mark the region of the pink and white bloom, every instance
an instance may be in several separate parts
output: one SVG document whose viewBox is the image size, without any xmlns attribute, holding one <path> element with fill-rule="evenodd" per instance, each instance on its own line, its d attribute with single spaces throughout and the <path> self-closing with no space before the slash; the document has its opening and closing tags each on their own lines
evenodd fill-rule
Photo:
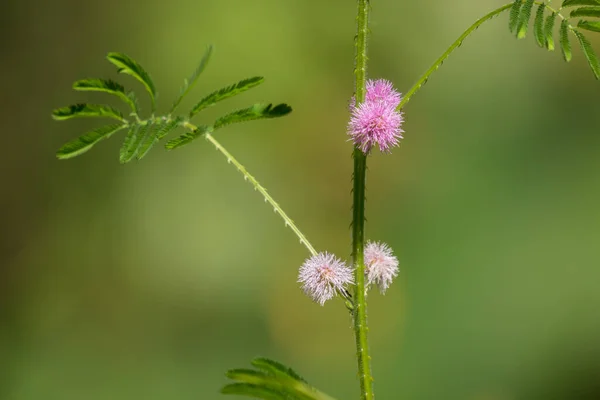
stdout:
<svg viewBox="0 0 600 400">
<path fill-rule="evenodd" d="M 378 286 L 381 293 L 384 294 L 394 278 L 398 275 L 399 270 L 398 266 L 399 264 L 398 259 L 394 256 L 391 248 L 386 243 L 372 242 L 368 242 L 365 248 L 364 255 L 365 269 L 365 273 L 367 280 L 367 287 L 374 283 Z"/>
<path fill-rule="evenodd" d="M 397 146 L 403 132 L 401 128 L 403 121 L 402 113 L 396 110 L 401 100 L 401 95 L 393 87 L 389 81 L 381 79 L 382 80 L 369 80 L 366 85 L 365 101 L 356 108 L 355 101 L 351 100 L 351 107 L 352 115 L 348 127 L 348 133 L 355 145 L 367 154 L 374 145 L 378 145 L 380 151 L 389 153 L 392 147 Z"/>
<path fill-rule="evenodd" d="M 305 294 L 309 296 L 312 300 L 322 305 L 328 300 L 336 296 L 337 292 L 346 290 L 346 286 L 354 283 L 352 271 L 344 262 L 336 257 L 332 254 L 325 252 L 313 256 L 307 259 L 300 268 L 299 273 L 298 282 L 302 284 L 302 288 Z"/>
</svg>

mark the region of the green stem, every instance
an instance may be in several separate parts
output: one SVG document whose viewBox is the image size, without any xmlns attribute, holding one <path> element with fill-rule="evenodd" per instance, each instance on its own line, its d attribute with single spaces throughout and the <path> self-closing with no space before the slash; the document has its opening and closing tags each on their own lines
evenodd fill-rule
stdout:
<svg viewBox="0 0 600 400">
<path fill-rule="evenodd" d="M 367 308 L 365 292 L 364 240 L 366 164 L 366 155 L 356 146 L 353 153 L 354 162 L 353 189 L 352 248 L 355 278 L 354 311 L 353 315 L 361 395 L 362 400 L 374 400 L 373 381 L 371 370 L 371 359 L 369 354 L 367 316 Z M 368 23 L 370 4 L 370 0 L 358 0 L 356 48 L 355 82 L 356 100 L 357 105 L 364 101 L 366 80 Z"/>
<path fill-rule="evenodd" d="M 438 69 L 454 50 L 458 48 L 462 44 L 463 40 L 476 30 L 481 25 L 485 22 L 491 19 L 512 7 L 513 3 L 509 3 L 487 14 L 478 20 L 472 25 L 447 49 L 419 79 L 405 95 L 398 106 L 398 110 L 401 110 L 411 98 L 427 81 L 432 73 Z"/>
<path fill-rule="evenodd" d="M 245 180 L 250 181 L 256 190 L 263 195 L 266 202 L 273 206 L 274 212 L 278 213 L 284 221 L 285 225 L 289 227 L 296 235 L 299 239 L 301 244 L 305 246 L 313 256 L 317 254 L 317 252 L 304 235 L 295 224 L 292 219 L 288 216 L 273 198 L 269 195 L 267 191 L 246 169 L 246 168 L 237 161 L 210 133 L 205 133 L 205 138 L 215 146 L 215 148 L 225 156 L 228 162 L 233 164 L 243 175 Z M 194 130 L 198 128 L 188 122 L 184 124 L 185 128 Z"/>
</svg>

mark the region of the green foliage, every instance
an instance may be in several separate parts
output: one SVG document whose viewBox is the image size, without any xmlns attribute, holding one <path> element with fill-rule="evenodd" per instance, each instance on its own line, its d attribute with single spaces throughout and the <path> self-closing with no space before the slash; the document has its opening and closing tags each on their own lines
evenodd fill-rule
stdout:
<svg viewBox="0 0 600 400">
<path fill-rule="evenodd" d="M 581 7 L 571 11 L 570 16 L 571 18 L 576 17 L 600 17 L 600 7 Z"/>
<path fill-rule="evenodd" d="M 124 121 L 123 115 L 117 110 L 109 106 L 105 105 L 87 104 L 82 103 L 60 108 L 53 110 L 53 118 L 56 120 L 65 120 L 73 118 L 90 117 L 104 117 L 116 119 L 122 121 Z"/>
<path fill-rule="evenodd" d="M 600 6 L 600 0 L 564 0 L 562 4 L 561 8 L 575 6 Z"/>
<path fill-rule="evenodd" d="M 245 396 L 250 397 L 268 400 L 334 400 L 334 399 L 312 387 L 296 373 L 292 369 L 281 364 L 275 361 L 263 358 L 257 358 L 251 362 L 259 370 L 245 369 L 236 369 L 228 371 L 226 377 L 238 382 L 226 385 L 222 388 L 221 393 Z"/>
<path fill-rule="evenodd" d="M 543 3 L 538 6 L 534 23 L 534 34 L 537 44 L 541 47 L 546 47 L 546 41 L 544 33 L 544 13 L 545 7 Z"/>
<path fill-rule="evenodd" d="M 528 27 L 532 9 L 535 0 L 526 0 L 526 1 L 520 10 L 518 26 L 517 33 L 517 37 L 520 39 L 525 37 Z"/>
<path fill-rule="evenodd" d="M 107 59 L 117 67 L 119 73 L 127 74 L 133 77 L 143 84 L 150 96 L 152 104 L 152 111 L 155 111 L 156 91 L 154 84 L 149 75 L 137 62 L 123 53 L 112 52 L 107 55 Z"/>
<path fill-rule="evenodd" d="M 184 145 L 205 134 L 228 124 L 253 120 L 279 117 L 289 113 L 292 109 L 284 103 L 274 107 L 270 104 L 257 104 L 246 109 L 235 111 L 220 118 L 212 125 L 193 126 L 188 120 L 203 109 L 223 100 L 241 93 L 262 83 L 264 79 L 260 77 L 249 78 L 214 92 L 205 97 L 185 116 L 171 115 L 187 94 L 191 91 L 210 60 L 213 50 L 212 46 L 208 46 L 199 64 L 189 78 L 185 80 L 178 96 L 173 103 L 170 114 L 162 116 L 154 116 L 156 93 L 155 87 L 148 73 L 134 60 L 122 53 L 108 53 L 107 59 L 118 67 L 118 72 L 130 75 L 142 83 L 150 95 L 152 102 L 152 116 L 146 119 L 140 118 L 136 97 L 133 92 L 129 92 L 120 84 L 112 80 L 92 78 L 79 80 L 72 85 L 76 91 L 92 91 L 109 93 L 118 97 L 126 103 L 133 111 L 127 117 L 133 117 L 133 122 L 126 119 L 120 111 L 108 105 L 86 104 L 77 104 L 53 110 L 52 116 L 56 121 L 82 117 L 106 117 L 120 120 L 122 124 L 110 125 L 93 130 L 62 146 L 56 154 L 59 159 L 71 158 L 84 153 L 100 140 L 105 139 L 122 129 L 129 128 L 120 151 L 120 163 L 126 163 L 135 158 L 140 161 L 155 144 L 178 127 L 184 127 L 190 131 L 168 142 L 165 148 L 173 149 Z"/>
<path fill-rule="evenodd" d="M 600 32 L 600 21 L 580 20 L 575 28 L 569 22 L 569 18 L 562 14 L 563 7 L 570 7 L 583 6 L 570 11 L 570 17 L 600 17 L 600 0 L 564 0 L 561 8 L 557 12 L 544 1 L 538 3 L 534 24 L 534 34 L 537 44 L 541 47 L 545 47 L 552 52 L 555 47 L 553 32 L 557 16 L 561 18 L 561 23 L 559 31 L 559 41 L 564 60 L 568 62 L 572 59 L 572 50 L 568 32 L 573 32 L 576 36 L 584 54 L 596 79 L 600 79 L 598 72 L 598 60 L 590 43 L 579 29 Z M 519 38 L 525 38 L 533 5 L 536 1 L 530 0 L 517 0 L 510 6 L 509 29 Z M 544 22 L 544 15 L 547 8 L 550 12 Z"/>
<path fill-rule="evenodd" d="M 583 52 L 596 78 L 596 79 L 600 79 L 600 63 L 597 56 L 594 52 L 590 43 L 585 36 L 580 31 L 575 30 L 573 31 L 577 38 L 581 46 Z"/>
<path fill-rule="evenodd" d="M 553 32 L 556 19 L 556 18 L 558 14 L 554 12 L 552 12 L 547 18 L 544 26 L 545 38 L 546 48 L 551 51 L 553 51 L 555 47 L 554 45 Z"/>
<path fill-rule="evenodd" d="M 193 107 L 190 113 L 190 118 L 194 117 L 200 111 L 218 102 L 234 96 L 244 92 L 260 84 L 264 81 L 264 77 L 253 77 L 241 81 L 237 83 L 214 92 L 204 98 Z"/>
<path fill-rule="evenodd" d="M 182 135 L 167 142 L 165 146 L 168 150 L 171 150 L 182 146 L 188 144 L 199 137 L 206 133 L 210 133 L 212 130 L 211 126 L 201 125 L 194 130 L 186 133 Z"/>
<path fill-rule="evenodd" d="M 213 126 L 215 130 L 229 124 L 242 122 L 259 119 L 283 117 L 292 111 L 291 107 L 286 104 L 280 104 L 273 107 L 272 104 L 255 104 L 253 106 L 230 113 L 216 120 Z"/>
<path fill-rule="evenodd" d="M 586 21 L 582 20 L 581 22 L 580 20 L 577 26 L 579 28 L 584 29 L 589 31 L 600 32 L 600 22 L 598 21 Z"/>
<path fill-rule="evenodd" d="M 133 92 L 126 92 L 124 87 L 115 81 L 102 79 L 85 79 L 74 82 L 73 89 L 80 91 L 96 91 L 109 93 L 115 95 L 128 104 L 134 113 L 138 113 L 135 96 Z"/>
<path fill-rule="evenodd" d="M 95 144 L 101 140 L 106 139 L 118 131 L 127 127 L 127 125 L 121 124 L 114 124 L 101 127 L 87 133 L 74 140 L 71 141 L 62 146 L 56 153 L 57 158 L 62 159 L 68 159 L 82 154 L 92 148 L 94 144 Z"/>
<path fill-rule="evenodd" d="M 212 45 L 209 45 L 202 59 L 197 67 L 190 77 L 184 81 L 184 86 L 180 89 L 180 94 L 173 104 L 170 113 L 173 113 L 183 99 L 189 92 L 193 87 L 197 81 L 200 75 L 204 70 L 209 61 L 212 54 L 213 49 Z"/>
<path fill-rule="evenodd" d="M 560 43 L 564 60 L 568 62 L 571 60 L 572 56 L 571 46 L 570 41 L 568 35 L 569 29 L 569 25 L 567 20 L 562 20 L 560 28 Z"/>
</svg>

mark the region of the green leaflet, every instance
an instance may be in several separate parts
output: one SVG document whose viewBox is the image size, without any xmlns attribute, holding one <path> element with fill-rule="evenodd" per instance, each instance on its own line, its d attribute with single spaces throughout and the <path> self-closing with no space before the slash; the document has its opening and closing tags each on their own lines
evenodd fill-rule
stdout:
<svg viewBox="0 0 600 400">
<path fill-rule="evenodd" d="M 600 7 L 582 7 L 574 10 L 570 12 L 570 17 L 600 17 Z"/>
<path fill-rule="evenodd" d="M 557 15 L 558 14 L 553 12 L 547 17 L 546 22 L 544 27 L 545 39 L 546 48 L 551 51 L 553 51 L 555 47 L 554 45 L 553 32 L 554 26 L 556 19 Z"/>
<path fill-rule="evenodd" d="M 510 32 L 514 32 L 519 22 L 519 15 L 521 8 L 522 4 L 522 0 L 515 0 L 510 10 L 509 17 L 509 28 Z"/>
<path fill-rule="evenodd" d="M 546 40 L 544 34 L 544 14 L 545 6 L 544 4 L 540 4 L 537 10 L 535 19 L 534 24 L 534 35 L 538 46 L 542 47 L 546 47 Z"/>
<path fill-rule="evenodd" d="M 248 108 L 239 110 L 226 115 L 216 120 L 213 126 L 215 130 L 229 124 L 259 119 L 280 117 L 286 115 L 292 111 L 291 107 L 286 104 L 280 104 L 273 107 L 272 104 L 256 104 Z"/>
<path fill-rule="evenodd" d="M 567 20 L 562 20 L 560 28 L 560 43 L 564 60 L 568 62 L 572 59 L 572 55 L 571 47 L 568 35 L 569 28 L 569 24 Z"/>
<path fill-rule="evenodd" d="M 264 399 L 303 400 L 334 400 L 333 398 L 312 387 L 290 368 L 275 361 L 263 358 L 259 358 L 252 361 L 252 364 L 261 370 L 241 369 L 237 369 L 231 370 L 226 373 L 227 377 L 237 382 L 225 386 L 220 392 L 228 394 L 242 395 Z"/>
<path fill-rule="evenodd" d="M 138 136 L 138 134 L 142 127 L 142 125 L 136 124 L 131 126 L 125 138 L 120 150 L 120 162 L 125 163 L 129 161 L 132 156 L 130 158 L 130 153 Z"/>
<path fill-rule="evenodd" d="M 140 146 L 136 156 L 138 160 L 142 159 L 153 146 L 160 140 L 174 129 L 178 127 L 179 123 L 184 119 L 179 117 L 169 121 L 164 121 L 157 122 L 152 125 L 151 131 L 147 134 L 145 139 Z"/>
<path fill-rule="evenodd" d="M 135 96 L 133 92 L 126 92 L 123 86 L 116 82 L 111 80 L 97 79 L 91 78 L 76 81 L 73 85 L 73 89 L 80 91 L 95 91 L 104 92 L 118 96 L 122 100 L 130 106 L 133 112 L 137 113 L 137 105 L 135 100 Z"/>
<path fill-rule="evenodd" d="M 301 381 L 306 383 L 306 380 L 303 378 L 292 369 L 276 361 L 265 358 L 256 358 L 250 362 L 254 367 L 258 368 L 273 376 L 284 376 L 296 380 Z"/>
<path fill-rule="evenodd" d="M 196 115 L 201 110 L 221 101 L 246 91 L 260 84 L 264 81 L 264 77 L 256 77 L 248 78 L 230 86 L 223 88 L 210 94 L 204 98 L 193 107 L 189 114 L 190 118 Z"/>
<path fill-rule="evenodd" d="M 519 19 L 517 33 L 517 38 L 521 39 L 526 37 L 528 27 L 532 9 L 533 8 L 534 0 L 527 0 L 522 7 L 519 15 Z"/>
<path fill-rule="evenodd" d="M 600 0 L 564 0 L 561 7 L 580 6 L 600 6 Z"/>
<path fill-rule="evenodd" d="M 118 69 L 118 72 L 130 75 L 142 83 L 150 95 L 152 104 L 152 111 L 154 111 L 155 107 L 156 90 L 154 84 L 149 75 L 137 62 L 126 55 L 122 53 L 112 52 L 107 55 L 108 61 L 115 65 Z"/>
<path fill-rule="evenodd" d="M 172 150 L 190 143 L 194 140 L 206 133 L 212 132 L 212 127 L 204 125 L 200 125 L 195 131 L 187 132 L 178 137 L 171 140 L 166 143 L 165 148 L 169 150 Z"/>
<path fill-rule="evenodd" d="M 128 125 L 118 124 L 114 124 L 101 127 L 87 133 L 74 140 L 71 141 L 63 145 L 56 153 L 57 158 L 62 159 L 69 159 L 84 153 L 91 149 L 93 145 L 102 140 L 108 138 L 120 130 L 124 129 Z"/>
<path fill-rule="evenodd" d="M 583 20 L 578 22 L 578 28 L 584 29 L 589 31 L 600 32 L 600 22 L 598 21 L 585 21 Z"/>
<path fill-rule="evenodd" d="M 65 120 L 73 118 L 88 117 L 104 117 L 116 119 L 121 121 L 125 121 L 121 112 L 107 105 L 87 104 L 82 103 L 59 108 L 54 110 L 52 115 L 55 120 Z"/>
<path fill-rule="evenodd" d="M 583 52 L 593 72 L 596 79 L 600 79 L 600 63 L 597 56 L 596 56 L 590 43 L 584 35 L 580 32 L 574 29 L 573 32 L 576 36 L 581 46 Z"/>
<path fill-rule="evenodd" d="M 175 101 L 171 109 L 170 113 L 173 113 L 183 99 L 189 92 L 192 89 L 200 75 L 204 70 L 209 61 L 212 54 L 213 49 L 212 45 L 209 45 L 202 59 L 197 67 L 193 73 L 189 78 L 184 81 L 184 85 L 181 89 L 178 97 Z"/>
</svg>

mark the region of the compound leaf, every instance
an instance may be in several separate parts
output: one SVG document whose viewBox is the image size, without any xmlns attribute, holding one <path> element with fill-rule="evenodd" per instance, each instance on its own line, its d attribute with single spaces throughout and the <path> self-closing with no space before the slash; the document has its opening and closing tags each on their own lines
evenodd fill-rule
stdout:
<svg viewBox="0 0 600 400">
<path fill-rule="evenodd" d="M 535 0 L 527 0 L 522 7 L 519 17 L 517 36 L 520 39 L 525 37 L 527 32 L 528 27 L 532 9 Z"/>
<path fill-rule="evenodd" d="M 287 394 L 276 390 L 259 385 L 246 383 L 234 383 L 224 386 L 221 390 L 221 394 L 228 394 L 246 396 L 266 400 L 290 400 Z M 296 400 L 293 397 L 292 400 Z"/>
<path fill-rule="evenodd" d="M 546 22 L 544 26 L 545 40 L 546 48 L 551 51 L 553 51 L 555 47 L 554 43 L 553 34 L 554 27 L 557 15 L 557 13 L 553 12 L 547 17 Z"/>
<path fill-rule="evenodd" d="M 190 112 L 190 119 L 200 111 L 218 102 L 234 96 L 246 91 L 260 84 L 264 81 L 264 78 L 259 76 L 241 80 L 235 84 L 229 86 L 216 91 L 208 95 L 195 105 Z"/>
<path fill-rule="evenodd" d="M 519 16 L 522 4 L 522 0 L 515 0 L 510 10 L 509 17 L 509 28 L 510 32 L 514 32 L 519 22 Z"/>
<path fill-rule="evenodd" d="M 118 131 L 123 129 L 128 125 L 118 124 L 114 124 L 101 127 L 91 131 L 81 136 L 80 137 L 65 144 L 57 151 L 56 156 L 60 159 L 69 159 L 84 153 L 91 149 L 93 145 L 102 140 L 108 138 Z"/>
<path fill-rule="evenodd" d="M 133 112 L 137 112 L 137 106 L 133 92 L 126 92 L 123 86 L 114 81 L 101 79 L 90 78 L 76 81 L 73 85 L 73 90 L 84 91 L 93 91 L 104 92 L 118 96 L 122 100 L 130 106 Z"/>
<path fill-rule="evenodd" d="M 570 12 L 570 17 L 600 17 L 600 7 L 582 7 L 574 10 Z"/>
<path fill-rule="evenodd" d="M 52 115 L 55 120 L 65 120 L 73 118 L 88 117 L 104 117 L 116 119 L 122 121 L 124 121 L 123 115 L 117 110 L 112 107 L 106 105 L 90 104 L 81 103 L 60 108 L 54 110 Z"/>
<path fill-rule="evenodd" d="M 107 55 L 108 61 L 115 65 L 118 69 L 118 72 L 130 75 L 142 83 L 150 95 L 152 104 L 152 109 L 154 112 L 155 106 L 156 90 L 153 82 L 149 74 L 134 60 L 122 53 L 112 52 Z"/>
<path fill-rule="evenodd" d="M 568 35 L 569 29 L 569 24 L 567 20 L 563 20 L 561 23 L 560 32 L 560 43 L 564 59 L 568 62 L 571 60 L 572 56 L 571 46 Z"/>
<path fill-rule="evenodd" d="M 600 0 L 564 0 L 561 7 L 580 6 L 600 6 Z"/>
<path fill-rule="evenodd" d="M 544 34 L 544 14 L 545 6 L 544 4 L 540 4 L 537 10 L 535 19 L 534 24 L 534 34 L 537 44 L 541 47 L 546 47 L 546 40 Z"/>
<path fill-rule="evenodd" d="M 577 38 L 581 46 L 583 52 L 593 73 L 596 79 L 600 79 L 600 63 L 590 43 L 584 35 L 580 32 L 574 29 L 573 31 Z"/>
<path fill-rule="evenodd" d="M 179 117 L 173 120 L 163 121 L 157 122 L 153 124 L 151 130 L 148 134 L 145 139 L 140 146 L 138 151 L 136 157 L 139 160 L 143 158 L 153 146 L 171 131 L 178 127 L 179 123 L 184 119 Z"/>
<path fill-rule="evenodd" d="M 587 21 L 583 20 L 578 22 L 578 28 L 584 29 L 589 31 L 600 32 L 600 21 Z"/>
<path fill-rule="evenodd" d="M 185 145 L 190 143 L 194 140 L 206 133 L 212 131 L 212 127 L 204 125 L 200 125 L 196 130 L 188 132 L 182 135 L 167 142 L 166 146 L 165 144 L 166 149 L 171 150 Z"/>
<path fill-rule="evenodd" d="M 197 81 L 200 75 L 204 70 L 209 61 L 212 54 L 213 49 L 212 45 L 209 45 L 202 58 L 199 64 L 190 77 L 184 81 L 184 85 L 181 89 L 178 97 L 175 101 L 171 109 L 171 113 L 173 113 L 183 99 L 189 92 L 193 87 Z"/>
<path fill-rule="evenodd" d="M 290 106 L 282 103 L 273 107 L 272 104 L 256 104 L 250 107 L 233 112 L 222 117 L 216 120 L 213 126 L 215 130 L 229 124 L 259 119 L 280 117 L 289 114 L 292 110 Z"/>
<path fill-rule="evenodd" d="M 301 381 L 306 383 L 306 380 L 303 378 L 291 368 L 284 365 L 276 361 L 270 359 L 264 358 L 256 358 L 250 363 L 254 366 L 274 376 L 284 376 L 296 380 Z"/>
</svg>

